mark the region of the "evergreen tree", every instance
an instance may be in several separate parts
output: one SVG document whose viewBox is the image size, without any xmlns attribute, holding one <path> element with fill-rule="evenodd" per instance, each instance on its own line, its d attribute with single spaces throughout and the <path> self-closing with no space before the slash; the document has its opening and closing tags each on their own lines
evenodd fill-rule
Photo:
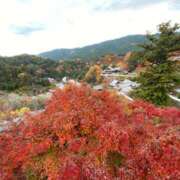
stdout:
<svg viewBox="0 0 180 180">
<path fill-rule="evenodd" d="M 172 61 L 170 57 L 170 53 L 180 49 L 180 35 L 178 31 L 180 27 L 179 27 L 178 23 L 173 26 L 171 26 L 170 22 L 166 22 L 168 23 L 163 23 L 158 26 L 159 35 L 151 35 L 149 34 L 147 35 L 148 43 L 141 45 L 143 49 L 143 57 L 144 61 L 146 61 L 150 62 L 150 64 L 146 71 L 142 73 L 141 74 L 137 80 L 140 84 L 140 86 L 136 89 L 134 94 L 138 97 L 144 99 L 153 103 L 157 105 L 168 105 L 170 101 L 168 94 L 171 90 L 172 91 L 177 84 L 177 79 L 175 75 L 176 69 L 176 62 Z"/>
</svg>

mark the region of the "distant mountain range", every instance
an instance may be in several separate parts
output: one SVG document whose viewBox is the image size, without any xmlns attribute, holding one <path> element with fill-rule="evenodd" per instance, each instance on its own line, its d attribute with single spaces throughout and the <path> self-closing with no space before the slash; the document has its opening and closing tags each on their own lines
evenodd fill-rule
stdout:
<svg viewBox="0 0 180 180">
<path fill-rule="evenodd" d="M 102 56 L 107 54 L 112 53 L 120 55 L 124 55 L 126 53 L 130 51 L 139 51 L 140 49 L 138 46 L 138 44 L 144 43 L 146 40 L 146 36 L 144 35 L 128 35 L 130 36 L 123 37 L 118 39 L 106 41 L 101 43 L 87 46 L 81 48 L 67 49 L 57 49 L 39 54 L 39 56 L 46 58 L 49 58 L 53 60 L 73 60 L 77 59 L 86 60 L 88 61 L 89 60 L 97 59 Z"/>
</svg>

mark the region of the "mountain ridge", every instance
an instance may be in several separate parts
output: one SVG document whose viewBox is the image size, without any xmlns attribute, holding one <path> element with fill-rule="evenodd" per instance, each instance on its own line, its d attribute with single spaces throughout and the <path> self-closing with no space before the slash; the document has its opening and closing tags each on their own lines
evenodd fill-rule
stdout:
<svg viewBox="0 0 180 180">
<path fill-rule="evenodd" d="M 60 49 L 55 49 L 50 51 L 44 52 L 39 54 L 39 56 L 46 58 L 49 58 L 53 60 L 73 60 L 77 59 L 86 60 L 98 59 L 98 58 L 107 54 L 113 53 L 114 54 L 123 55 L 128 52 L 131 51 L 139 51 L 140 49 L 138 46 L 138 44 L 144 43 L 146 40 L 146 36 L 144 35 L 137 34 L 135 35 L 129 35 L 124 37 L 111 40 L 109 40 L 99 43 L 82 47 L 75 48 L 69 49 L 64 48 Z"/>
</svg>

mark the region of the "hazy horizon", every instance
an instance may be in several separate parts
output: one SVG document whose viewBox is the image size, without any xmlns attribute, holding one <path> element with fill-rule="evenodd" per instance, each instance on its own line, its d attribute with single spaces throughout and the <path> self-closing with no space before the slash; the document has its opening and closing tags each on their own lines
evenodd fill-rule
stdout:
<svg viewBox="0 0 180 180">
<path fill-rule="evenodd" d="M 0 0 L 0 37 L 1 41 L 0 50 L 0 55 L 5 56 L 9 56 L 23 54 L 38 54 L 45 51 L 62 48 L 75 48 L 95 44 L 109 40 L 120 38 L 128 35 L 141 34 L 146 34 L 147 30 L 152 33 L 156 33 L 156 26 L 162 22 L 166 22 L 170 20 L 174 23 L 179 23 L 180 15 L 180 1 L 176 0 L 161 0 L 157 1 L 153 0 L 150 2 L 147 0 L 99 0 L 91 0 L 87 1 L 83 0 L 23 0 L 5 0 L 7 1 Z"/>
</svg>

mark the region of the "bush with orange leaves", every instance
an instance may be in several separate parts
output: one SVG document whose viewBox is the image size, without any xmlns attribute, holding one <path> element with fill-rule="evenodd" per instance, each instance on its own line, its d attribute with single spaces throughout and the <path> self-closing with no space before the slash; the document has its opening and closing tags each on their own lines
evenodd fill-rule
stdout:
<svg viewBox="0 0 180 180">
<path fill-rule="evenodd" d="M 175 108 L 171 108 L 161 109 L 144 102 L 135 102 L 128 105 L 128 111 L 116 96 L 107 91 L 97 92 L 86 86 L 77 86 L 71 85 L 61 89 L 56 90 L 44 111 L 35 115 L 27 115 L 21 124 L 6 131 L 0 134 L 0 180 L 27 179 L 72 180 L 111 180 L 116 179 L 125 180 L 140 180 L 145 179 L 149 180 L 158 179 L 170 179 L 174 180 L 180 178 L 180 111 Z"/>
</svg>

